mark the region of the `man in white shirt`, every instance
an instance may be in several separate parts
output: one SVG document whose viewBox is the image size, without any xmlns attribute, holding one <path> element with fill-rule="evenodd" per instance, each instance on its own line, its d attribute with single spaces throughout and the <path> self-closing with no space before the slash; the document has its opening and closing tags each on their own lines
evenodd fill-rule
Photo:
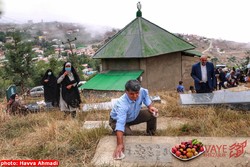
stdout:
<svg viewBox="0 0 250 167">
<path fill-rule="evenodd" d="M 210 93 L 214 90 L 216 83 L 215 75 L 214 66 L 212 63 L 207 61 L 207 56 L 203 55 L 200 58 L 200 62 L 197 63 L 192 66 L 192 68 L 191 75 L 194 80 L 194 82 L 195 88 L 197 93 Z"/>
</svg>

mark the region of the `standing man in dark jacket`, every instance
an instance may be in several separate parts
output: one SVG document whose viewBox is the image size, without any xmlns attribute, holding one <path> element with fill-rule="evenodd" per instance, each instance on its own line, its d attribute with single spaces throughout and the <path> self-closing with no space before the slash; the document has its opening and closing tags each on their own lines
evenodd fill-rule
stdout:
<svg viewBox="0 0 250 167">
<path fill-rule="evenodd" d="M 215 86 L 215 81 L 216 83 L 215 76 L 214 66 L 212 63 L 207 61 L 207 56 L 203 55 L 200 58 L 200 62 L 193 65 L 192 68 L 191 75 L 194 80 L 194 82 L 195 88 L 197 93 L 210 93 L 214 90 Z"/>
</svg>

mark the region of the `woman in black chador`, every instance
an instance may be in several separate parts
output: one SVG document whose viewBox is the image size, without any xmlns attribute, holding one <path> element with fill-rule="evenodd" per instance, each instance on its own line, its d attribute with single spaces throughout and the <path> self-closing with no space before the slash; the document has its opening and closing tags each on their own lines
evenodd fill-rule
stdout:
<svg viewBox="0 0 250 167">
<path fill-rule="evenodd" d="M 57 87 L 57 79 L 54 75 L 51 69 L 48 69 L 43 77 L 41 81 L 41 83 L 44 87 L 44 99 L 46 103 L 51 102 L 53 106 L 58 106 L 59 96 L 58 90 Z"/>
<path fill-rule="evenodd" d="M 78 84 L 80 80 L 79 77 L 74 68 L 71 64 L 70 62 L 65 62 L 67 63 L 64 63 L 62 71 L 61 71 L 57 80 L 57 83 L 60 84 L 60 110 L 65 112 L 65 117 L 71 113 L 72 118 L 75 118 L 76 116 L 76 111 L 80 106 L 81 101 L 79 91 L 77 85 Z"/>
</svg>

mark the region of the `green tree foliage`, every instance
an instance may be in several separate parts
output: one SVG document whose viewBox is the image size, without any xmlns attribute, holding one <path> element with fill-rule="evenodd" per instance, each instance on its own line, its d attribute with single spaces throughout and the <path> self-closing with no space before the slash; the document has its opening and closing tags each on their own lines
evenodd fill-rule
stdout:
<svg viewBox="0 0 250 167">
<path fill-rule="evenodd" d="M 250 50 L 246 50 L 245 54 L 248 56 L 250 56 Z"/>
<path fill-rule="evenodd" d="M 33 57 L 32 47 L 30 43 L 28 43 L 21 41 L 21 35 L 18 31 L 12 34 L 12 35 L 14 42 L 6 45 L 6 52 L 5 56 L 8 61 L 6 62 L 4 67 L 5 71 L 5 77 L 13 82 L 16 86 L 20 86 L 23 93 L 25 86 L 27 86 L 29 81 L 29 78 L 33 76 L 32 75 L 34 71 L 32 59 Z"/>
<path fill-rule="evenodd" d="M 247 66 L 250 62 L 250 56 L 246 56 L 246 57 L 242 59 L 241 64 L 242 69 L 245 71 L 247 68 Z"/>
<path fill-rule="evenodd" d="M 39 29 L 36 33 L 37 36 L 42 36 L 43 34 L 44 33 L 40 30 Z"/>
<path fill-rule="evenodd" d="M 219 60 L 219 59 L 215 57 L 210 60 L 216 65 Z"/>
<path fill-rule="evenodd" d="M 99 70 L 100 64 L 101 63 L 99 59 L 92 59 L 91 57 L 83 55 L 84 56 L 79 56 L 77 59 L 80 65 L 81 64 L 89 64 L 87 65 L 91 68 L 93 68 L 93 70 Z"/>
<path fill-rule="evenodd" d="M 0 96 L 1 98 L 5 96 L 6 94 L 6 90 L 9 85 L 11 85 L 11 81 L 6 78 L 4 74 L 4 70 L 1 69 L 4 67 L 1 67 L 0 70 Z"/>
<path fill-rule="evenodd" d="M 235 56 L 231 56 L 227 58 L 228 64 L 229 67 L 233 67 L 237 65 L 236 57 Z"/>
<path fill-rule="evenodd" d="M 34 66 L 34 70 L 35 72 L 32 77 L 32 84 L 31 82 L 30 86 L 34 86 L 41 85 L 41 80 L 45 73 L 48 69 L 52 69 L 53 72 L 56 77 L 58 77 L 59 72 L 62 70 L 63 64 L 65 62 L 61 61 L 58 61 L 58 60 L 54 58 L 50 58 L 48 63 L 44 61 L 40 61 L 36 63 L 36 66 Z"/>
<path fill-rule="evenodd" d="M 0 40 L 1 42 L 5 42 L 5 40 L 6 34 L 4 32 L 0 32 Z"/>
<path fill-rule="evenodd" d="M 30 85 L 29 86 L 31 87 L 41 85 L 41 80 L 43 76 L 47 70 L 48 68 L 49 70 L 49 64 L 44 61 L 38 61 L 34 67 L 34 70 L 35 72 L 32 77 L 32 81 Z"/>
</svg>

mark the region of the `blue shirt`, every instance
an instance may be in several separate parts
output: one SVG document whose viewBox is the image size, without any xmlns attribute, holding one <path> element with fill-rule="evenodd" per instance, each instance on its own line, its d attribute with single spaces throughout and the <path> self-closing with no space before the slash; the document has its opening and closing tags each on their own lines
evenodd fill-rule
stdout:
<svg viewBox="0 0 250 167">
<path fill-rule="evenodd" d="M 149 106 L 152 102 L 149 96 L 148 91 L 147 89 L 141 88 L 139 92 L 139 96 L 137 100 L 135 101 L 130 100 L 127 94 L 126 93 L 121 96 L 117 101 L 111 111 L 110 115 L 112 119 L 116 120 L 116 126 L 115 130 L 122 131 L 124 132 L 126 123 L 134 121 L 137 117 L 138 116 L 141 109 L 142 103 L 146 105 L 147 106 Z"/>
<path fill-rule="evenodd" d="M 184 93 L 184 86 L 182 85 L 178 85 L 177 88 L 177 92 L 182 93 Z"/>
</svg>

